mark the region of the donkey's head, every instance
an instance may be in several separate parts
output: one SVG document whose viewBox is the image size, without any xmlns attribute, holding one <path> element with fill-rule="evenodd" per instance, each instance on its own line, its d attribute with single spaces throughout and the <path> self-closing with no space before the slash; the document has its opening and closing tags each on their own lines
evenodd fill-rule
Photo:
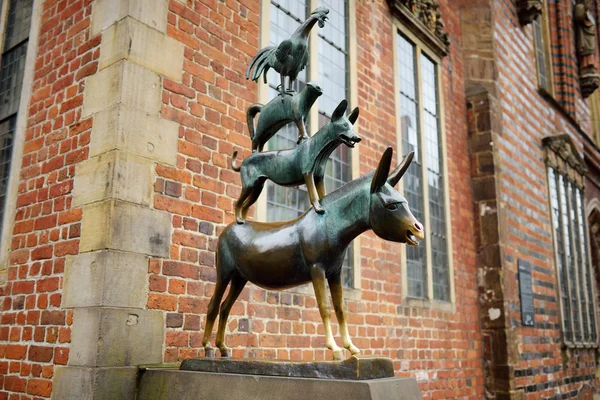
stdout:
<svg viewBox="0 0 600 400">
<path fill-rule="evenodd" d="M 329 135 L 333 135 L 336 141 L 343 143 L 349 147 L 353 148 L 355 144 L 362 140 L 353 129 L 353 126 L 357 119 L 359 114 L 359 110 L 357 106 L 347 118 L 345 114 L 348 104 L 347 100 L 342 100 L 333 113 L 330 121 L 323 129 L 327 130 Z"/>
<path fill-rule="evenodd" d="M 409 153 L 399 166 L 389 175 L 393 151 L 389 146 L 384 153 L 371 181 L 370 196 L 370 208 L 369 215 L 370 225 L 374 232 L 380 237 L 387 240 L 404 243 L 415 246 L 419 244 L 418 240 L 424 239 L 424 233 L 422 224 L 418 222 L 409 209 L 407 201 L 394 187 L 401 178 L 408 168 L 414 156 L 414 152 Z"/>
</svg>

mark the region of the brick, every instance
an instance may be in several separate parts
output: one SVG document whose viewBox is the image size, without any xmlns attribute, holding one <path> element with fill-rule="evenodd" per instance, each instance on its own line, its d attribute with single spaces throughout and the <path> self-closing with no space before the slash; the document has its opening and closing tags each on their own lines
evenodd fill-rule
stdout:
<svg viewBox="0 0 600 400">
<path fill-rule="evenodd" d="M 5 350 L 5 356 L 7 359 L 16 360 L 20 360 L 25 359 L 27 352 L 27 347 L 23 345 L 11 344 L 7 344 Z"/>
<path fill-rule="evenodd" d="M 27 385 L 27 393 L 32 395 L 39 396 L 49 397 L 52 392 L 52 381 L 48 380 L 38 379 L 30 379 Z"/>
<path fill-rule="evenodd" d="M 29 347 L 28 360 L 38 362 L 49 362 L 53 359 L 54 347 L 34 346 L 33 345 Z"/>
<path fill-rule="evenodd" d="M 150 293 L 148 296 L 148 303 L 147 305 L 149 309 L 158 309 L 168 311 L 175 311 L 177 308 L 177 297 L 173 296 Z"/>
<path fill-rule="evenodd" d="M 174 276 L 178 276 L 183 278 L 198 279 L 198 267 L 193 265 L 183 263 L 168 261 L 163 263 L 163 269 L 162 271 L 164 275 Z"/>
<path fill-rule="evenodd" d="M 41 322 L 40 320 L 41 325 L 65 325 L 66 312 L 57 310 L 52 311 L 44 310 L 41 314 Z"/>
</svg>

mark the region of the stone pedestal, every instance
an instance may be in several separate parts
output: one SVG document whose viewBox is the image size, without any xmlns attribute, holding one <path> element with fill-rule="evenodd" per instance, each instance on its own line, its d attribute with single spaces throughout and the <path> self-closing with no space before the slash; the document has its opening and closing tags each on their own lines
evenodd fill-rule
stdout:
<svg viewBox="0 0 600 400">
<path fill-rule="evenodd" d="M 141 372 L 137 400 L 298 400 L 317 399 L 340 400 L 423 400 L 415 379 L 397 377 L 367 380 L 345 380 L 233 374 L 184 371 L 173 369 L 149 368 Z"/>
</svg>

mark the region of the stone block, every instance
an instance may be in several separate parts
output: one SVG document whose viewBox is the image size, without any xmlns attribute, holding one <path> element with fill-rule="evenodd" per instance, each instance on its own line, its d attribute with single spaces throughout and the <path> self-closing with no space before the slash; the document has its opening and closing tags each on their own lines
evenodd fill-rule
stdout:
<svg viewBox="0 0 600 400">
<path fill-rule="evenodd" d="M 126 18 L 109 27 L 103 34 L 99 63 L 99 69 L 101 70 L 121 60 L 126 59 L 177 81 L 181 80 L 183 68 L 183 45 L 176 40 L 130 17 Z"/>
<path fill-rule="evenodd" d="M 72 207 L 77 207 L 87 204 L 108 199 L 118 199 L 148 206 L 152 205 L 152 194 L 154 175 L 154 162 L 150 160 L 119 151 L 112 151 L 89 159 L 77 165 L 74 182 Z"/>
<path fill-rule="evenodd" d="M 159 311 L 119 308 L 89 307 L 91 308 L 75 308 L 73 319 L 71 348 L 69 365 L 76 366 L 97 366 L 101 367 L 120 366 L 131 366 L 149 363 L 157 363 L 162 360 L 163 350 L 164 326 L 163 313 Z"/>
<path fill-rule="evenodd" d="M 136 378 L 138 371 L 138 367 L 102 368 L 93 368 L 66 366 L 57 366 L 54 371 L 53 394 L 52 399 L 57 400 L 105 400 L 109 399 L 132 400 L 135 398 L 136 386 Z"/>
<path fill-rule="evenodd" d="M 98 250 L 110 249 L 162 257 L 169 257 L 169 245 L 171 234 L 171 221 L 168 213 L 156 210 L 126 202 L 115 200 L 108 200 L 101 202 L 90 204 L 83 207 L 83 216 L 80 244 L 80 253 Z"/>
<path fill-rule="evenodd" d="M 89 77 L 86 81 L 83 105 L 83 118 L 119 104 L 151 114 L 158 115 L 161 107 L 161 81 L 159 75 L 146 68 L 128 61 L 122 60 L 99 72 Z"/>
<path fill-rule="evenodd" d="M 164 164 L 175 165 L 177 157 L 178 134 L 179 124 L 160 118 L 155 115 L 150 115 L 142 111 L 131 109 L 121 105 L 100 112 L 95 115 L 90 144 L 90 158 L 114 149 L 118 149 L 139 155 L 159 162 Z"/>
<path fill-rule="evenodd" d="M 91 34 L 95 35 L 126 17 L 130 16 L 143 23 L 161 32 L 166 32 L 167 20 L 168 0 L 97 0 L 93 3 L 92 10 Z"/>
<path fill-rule="evenodd" d="M 326 379 L 281 377 L 254 375 L 245 375 L 193 372 L 168 369 L 149 369 L 142 372 L 137 400 L 246 400 L 250 399 L 273 400 L 285 399 L 290 400 L 322 399 L 335 400 L 418 400 L 422 399 L 416 380 L 412 378 L 391 378 L 357 381 Z"/>
<path fill-rule="evenodd" d="M 140 254 L 124 253 L 106 250 L 86 253 L 81 253 L 75 256 L 68 257 L 66 262 L 62 301 L 62 308 L 103 306 L 114 307 L 138 308 L 145 309 L 148 290 L 148 280 L 147 276 L 148 264 L 148 257 Z"/>
</svg>

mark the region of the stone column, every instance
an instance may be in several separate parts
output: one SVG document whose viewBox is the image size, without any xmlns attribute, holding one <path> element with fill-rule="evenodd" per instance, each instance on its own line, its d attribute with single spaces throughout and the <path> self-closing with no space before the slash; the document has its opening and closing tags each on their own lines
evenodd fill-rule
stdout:
<svg viewBox="0 0 600 400">
<path fill-rule="evenodd" d="M 73 207 L 83 207 L 80 253 L 67 259 L 62 306 L 74 309 L 69 366 L 56 368 L 53 398 L 63 400 L 78 399 L 134 399 L 137 365 L 162 362 L 164 330 L 163 312 L 146 310 L 148 286 L 148 260 L 150 256 L 168 257 L 171 232 L 170 215 L 153 208 L 153 180 L 156 164 L 176 165 L 178 124 L 160 118 L 163 76 L 179 82 L 182 78 L 183 46 L 166 35 L 168 0 L 95 0 L 92 9 L 91 36 L 102 35 L 98 72 L 87 80 L 84 94 L 83 117 L 93 117 L 89 160 L 77 165 L 73 193 Z"/>
</svg>

